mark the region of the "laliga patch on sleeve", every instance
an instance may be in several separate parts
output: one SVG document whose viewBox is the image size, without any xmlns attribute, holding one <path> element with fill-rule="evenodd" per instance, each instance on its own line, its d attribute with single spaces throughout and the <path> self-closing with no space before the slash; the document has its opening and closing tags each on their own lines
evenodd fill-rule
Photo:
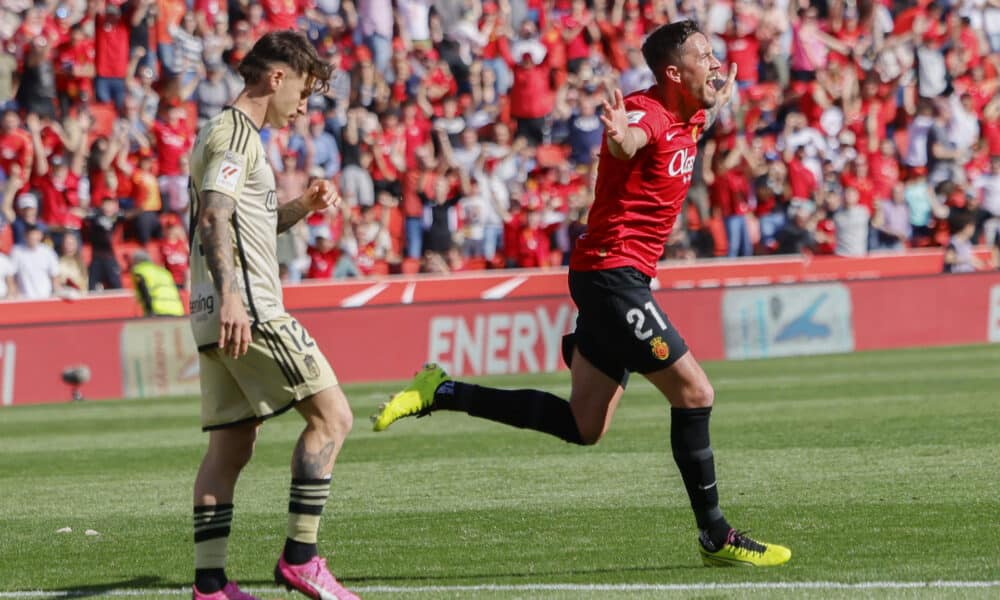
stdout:
<svg viewBox="0 0 1000 600">
<path fill-rule="evenodd" d="M 238 183 L 243 170 L 242 161 L 237 162 L 227 153 L 219 168 L 215 183 L 216 188 L 233 193 L 237 192 Z"/>
<path fill-rule="evenodd" d="M 627 121 L 629 125 L 633 125 L 639 123 L 647 112 L 643 111 L 636 110 L 627 112 Z"/>
</svg>

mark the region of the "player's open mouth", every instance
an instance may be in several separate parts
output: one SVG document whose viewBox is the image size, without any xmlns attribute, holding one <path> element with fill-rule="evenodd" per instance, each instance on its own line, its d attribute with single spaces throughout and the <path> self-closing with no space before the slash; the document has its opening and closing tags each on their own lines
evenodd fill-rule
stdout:
<svg viewBox="0 0 1000 600">
<path fill-rule="evenodd" d="M 720 90 L 725 84 L 725 80 L 717 74 L 713 74 L 708 78 L 707 84 L 711 89 L 716 90 Z"/>
</svg>

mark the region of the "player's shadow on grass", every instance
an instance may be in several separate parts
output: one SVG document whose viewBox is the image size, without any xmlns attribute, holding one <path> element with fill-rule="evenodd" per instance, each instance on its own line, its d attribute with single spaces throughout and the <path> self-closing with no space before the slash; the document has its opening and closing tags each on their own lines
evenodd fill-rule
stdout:
<svg viewBox="0 0 1000 600">
<path fill-rule="evenodd" d="M 55 589 L 50 591 L 64 593 L 66 598 L 87 598 L 104 596 L 117 590 L 126 589 L 130 590 L 136 589 L 170 587 L 170 584 L 158 576 L 143 576 L 130 579 L 108 583 L 77 586 Z"/>
<path fill-rule="evenodd" d="M 592 569 L 575 569 L 521 572 L 467 573 L 459 573 L 435 575 L 420 574 L 389 576 L 366 575 L 358 576 L 346 576 L 339 579 L 346 584 L 361 584 L 370 582 L 425 581 L 440 581 L 457 580 L 494 581 L 498 578 L 528 578 L 568 576 L 599 575 L 609 573 L 649 573 L 684 570 L 704 570 L 703 565 L 674 565 L 619 567 Z"/>
</svg>

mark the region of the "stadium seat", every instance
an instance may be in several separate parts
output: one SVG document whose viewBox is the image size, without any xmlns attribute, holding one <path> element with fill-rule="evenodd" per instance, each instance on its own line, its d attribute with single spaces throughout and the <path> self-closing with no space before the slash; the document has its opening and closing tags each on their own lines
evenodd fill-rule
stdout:
<svg viewBox="0 0 1000 600">
<path fill-rule="evenodd" d="M 465 262 L 463 270 L 485 270 L 487 266 L 487 262 L 485 258 L 479 257 L 474 257 L 472 258 L 468 258 Z"/>
<path fill-rule="evenodd" d="M 419 273 L 421 264 L 421 260 L 414 258 L 404 258 L 401 264 L 401 272 L 404 274 L 414 274 Z"/>
</svg>

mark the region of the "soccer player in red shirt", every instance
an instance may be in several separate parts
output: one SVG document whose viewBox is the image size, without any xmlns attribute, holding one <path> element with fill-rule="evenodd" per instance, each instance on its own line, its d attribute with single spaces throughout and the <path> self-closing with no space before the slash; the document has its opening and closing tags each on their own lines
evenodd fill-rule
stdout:
<svg viewBox="0 0 1000 600">
<path fill-rule="evenodd" d="M 709 442 L 709 420 L 714 394 L 708 378 L 651 294 L 650 283 L 656 275 L 656 264 L 690 187 L 699 137 L 732 97 L 737 68 L 731 67 L 725 84 L 717 90 L 720 65 L 706 36 L 689 20 L 662 26 L 650 34 L 641 49 L 658 85 L 625 97 L 616 89 L 613 105 L 605 104 L 602 119 L 606 130 L 599 161 L 594 203 L 585 234 L 579 238 L 570 260 L 569 288 L 579 312 L 575 332 L 563 339 L 564 356 L 571 369 L 572 387 L 569 401 L 540 390 L 503 390 L 454 381 L 435 365 L 427 365 L 407 388 L 392 398 L 373 419 L 376 432 L 402 417 L 452 409 L 517 427 L 541 431 L 578 445 L 593 445 L 603 436 L 622 397 L 629 373 L 636 370 L 654 384 L 671 403 L 671 447 L 697 521 L 702 559 L 707 566 L 739 565 L 774 566 L 786 562 L 792 554 L 786 547 L 758 542 L 730 527 L 720 510 L 712 449 Z"/>
</svg>

